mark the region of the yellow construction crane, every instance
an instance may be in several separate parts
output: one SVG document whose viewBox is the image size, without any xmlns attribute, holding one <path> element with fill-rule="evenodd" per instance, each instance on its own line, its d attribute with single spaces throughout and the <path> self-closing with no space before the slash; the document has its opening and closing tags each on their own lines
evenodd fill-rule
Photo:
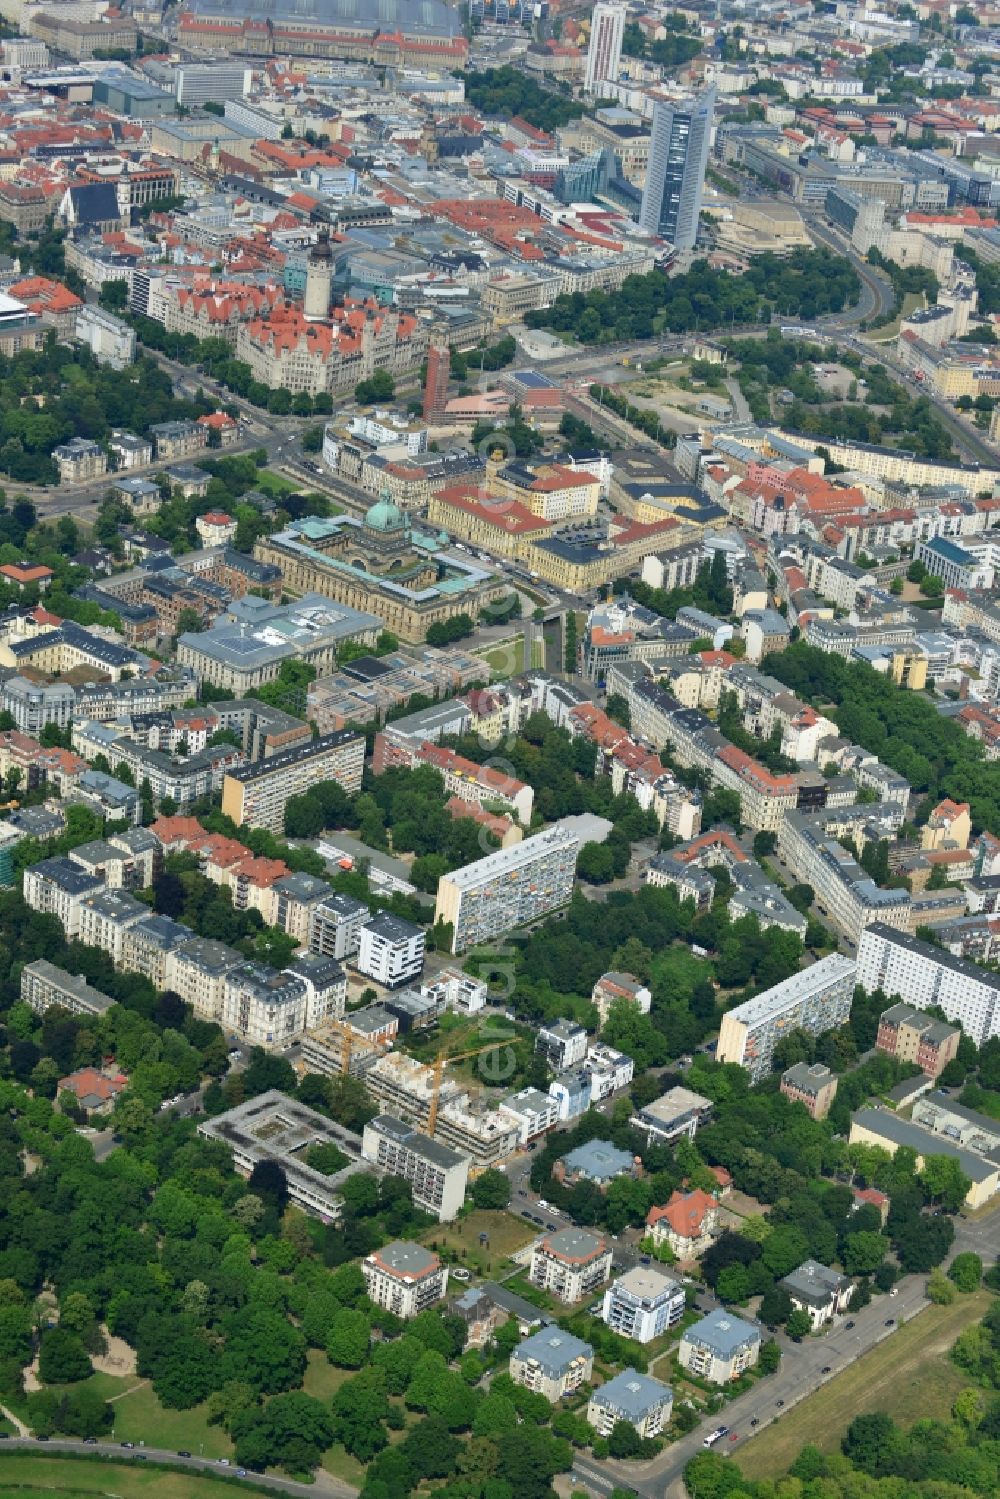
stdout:
<svg viewBox="0 0 1000 1499">
<path fill-rule="evenodd" d="M 461 1053 L 450 1055 L 443 1051 L 433 1061 L 433 1078 L 431 1086 L 431 1098 L 427 1130 L 428 1136 L 433 1138 L 435 1133 L 444 1068 L 448 1063 L 461 1061 L 499 1048 L 510 1043 L 508 1038 L 500 1038 L 486 1044 Z"/>
</svg>

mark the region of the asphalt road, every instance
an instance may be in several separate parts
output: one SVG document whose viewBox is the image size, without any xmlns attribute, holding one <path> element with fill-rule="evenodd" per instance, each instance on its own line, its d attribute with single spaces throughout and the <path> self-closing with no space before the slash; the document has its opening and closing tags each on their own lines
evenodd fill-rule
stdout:
<svg viewBox="0 0 1000 1499">
<path fill-rule="evenodd" d="M 142 1462 L 143 1458 L 170 1463 L 178 1471 L 193 1469 L 216 1476 L 235 1476 L 235 1465 L 222 1466 L 218 1461 L 196 1457 L 181 1459 L 175 1451 L 144 1447 L 140 1456 L 137 1450 L 126 1453 L 119 1444 L 107 1442 L 89 1444 L 59 1438 L 41 1444 L 35 1439 L 9 1438 L 3 1449 L 22 1448 L 43 1454 L 51 1451 L 70 1452 L 82 1456 L 105 1455 Z M 357 1490 L 319 1469 L 314 1483 L 306 1484 L 275 1476 L 247 1473 L 247 1481 L 270 1488 L 276 1492 L 299 1496 L 329 1495 L 333 1499 L 357 1499 Z"/>
</svg>

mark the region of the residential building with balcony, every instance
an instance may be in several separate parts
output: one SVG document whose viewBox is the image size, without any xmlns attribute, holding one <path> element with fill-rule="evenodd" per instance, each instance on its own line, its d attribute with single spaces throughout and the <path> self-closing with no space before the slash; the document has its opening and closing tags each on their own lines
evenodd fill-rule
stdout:
<svg viewBox="0 0 1000 1499">
<path fill-rule="evenodd" d="M 74 975 L 44 959 L 39 959 L 24 966 L 21 973 L 20 996 L 36 1013 L 43 1014 L 51 1006 L 57 1006 L 72 1014 L 95 1016 L 103 1014 L 115 1002 L 78 975 Z"/>
<path fill-rule="evenodd" d="M 368 1255 L 362 1263 L 367 1295 L 374 1304 L 405 1320 L 409 1319 L 439 1303 L 447 1290 L 448 1271 L 436 1253 L 410 1241 L 395 1241 Z"/>
<path fill-rule="evenodd" d="M 720 1308 L 685 1330 L 681 1337 L 677 1358 L 682 1368 L 712 1383 L 722 1385 L 732 1382 L 757 1363 L 761 1344 L 760 1328 Z"/>
<path fill-rule="evenodd" d="M 844 1024 L 849 1017 L 856 978 L 856 963 L 842 954 L 834 953 L 729 1011 L 723 1017 L 716 1054 L 717 1060 L 747 1067 L 754 1082 L 759 1081 L 771 1071 L 774 1048 L 780 1039 L 794 1029 L 803 1029 L 814 1036 Z"/>
<path fill-rule="evenodd" d="M 593 1372 L 594 1349 L 587 1343 L 555 1325 L 541 1328 L 522 1341 L 512 1352 L 509 1362 L 509 1373 L 514 1382 L 543 1396 L 552 1403 L 573 1392 L 589 1381 Z"/>
<path fill-rule="evenodd" d="M 656 1438 L 669 1423 L 672 1411 L 673 1395 L 670 1387 L 629 1367 L 623 1370 L 592 1392 L 587 1407 L 587 1421 L 601 1437 L 608 1437 L 617 1423 L 624 1422 L 633 1427 L 642 1439 Z"/>
<path fill-rule="evenodd" d="M 686 1306 L 684 1286 L 655 1267 L 638 1265 L 614 1282 L 605 1292 L 601 1316 L 611 1330 L 641 1343 L 649 1342 L 677 1324 L 683 1315 Z"/>
<path fill-rule="evenodd" d="M 419 977 L 423 969 L 426 941 L 425 931 L 411 923 L 388 912 L 379 912 L 362 924 L 359 931 L 356 965 L 360 972 L 374 979 L 384 987 L 392 989 L 408 984 Z"/>
<path fill-rule="evenodd" d="M 529 1275 L 531 1282 L 567 1304 L 574 1304 L 593 1292 L 607 1279 L 612 1263 L 612 1250 L 604 1239 L 583 1229 L 568 1228 L 546 1235 L 533 1247 Z"/>
<path fill-rule="evenodd" d="M 364 1158 L 389 1174 L 410 1182 L 415 1206 L 434 1215 L 443 1222 L 452 1220 L 463 1206 L 468 1175 L 469 1160 L 437 1140 L 416 1131 L 412 1127 L 389 1115 L 382 1114 L 365 1126 L 362 1147 Z"/>
<path fill-rule="evenodd" d="M 288 800 L 307 791 L 318 781 L 336 781 L 350 796 L 360 792 L 365 748 L 364 738 L 351 730 L 342 730 L 298 745 L 263 760 L 227 772 L 222 787 L 222 810 L 239 826 L 245 823 L 277 833 L 283 832 L 284 811 Z"/>
<path fill-rule="evenodd" d="M 343 961 L 354 956 L 358 951 L 361 929 L 371 916 L 370 908 L 357 898 L 341 892 L 332 892 L 311 911 L 308 939 L 310 950 Z"/>
<path fill-rule="evenodd" d="M 857 980 L 869 993 L 877 989 L 888 995 L 906 995 L 907 1003 L 938 1006 L 950 1020 L 959 1024 L 978 1048 L 1000 1032 L 1000 976 L 905 933 L 877 924 L 864 929 L 858 947 Z"/>
<path fill-rule="evenodd" d="M 577 836 L 556 826 L 442 876 L 438 886 L 434 920 L 451 924 L 453 930 L 452 953 L 459 953 L 536 919 L 567 903 L 572 895 L 579 844 Z"/>
</svg>

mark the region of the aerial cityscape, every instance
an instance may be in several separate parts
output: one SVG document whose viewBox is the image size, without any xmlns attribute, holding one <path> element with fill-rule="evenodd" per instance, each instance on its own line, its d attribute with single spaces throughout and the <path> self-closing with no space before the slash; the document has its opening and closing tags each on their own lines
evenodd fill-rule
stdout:
<svg viewBox="0 0 1000 1499">
<path fill-rule="evenodd" d="M 1000 5 L 952 0 L 241 0 L 0 0 L 0 1494 L 222 1499 L 234 1490 L 334 1499 L 995 1499 L 1000 1493 Z"/>
</svg>

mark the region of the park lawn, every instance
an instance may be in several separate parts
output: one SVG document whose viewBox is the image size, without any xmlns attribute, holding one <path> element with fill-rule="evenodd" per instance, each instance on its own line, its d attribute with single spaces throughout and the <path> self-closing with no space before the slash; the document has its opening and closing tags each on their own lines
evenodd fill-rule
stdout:
<svg viewBox="0 0 1000 1499">
<path fill-rule="evenodd" d="M 946 1419 L 959 1392 L 970 1385 L 970 1380 L 949 1361 L 948 1352 L 961 1331 L 982 1317 L 994 1299 L 984 1289 L 972 1295 L 961 1296 L 950 1306 L 931 1305 L 785 1415 L 732 1456 L 744 1474 L 752 1479 L 775 1478 L 783 1475 L 805 1445 L 811 1444 L 828 1453 L 836 1450 L 850 1422 L 857 1415 L 879 1410 L 906 1428 L 921 1418 Z"/>
<path fill-rule="evenodd" d="M 511 641 L 480 653 L 485 661 L 490 665 L 494 680 L 502 680 L 519 673 L 523 670 L 524 648 L 524 634 L 517 634 Z"/>
<path fill-rule="evenodd" d="M 264 469 L 259 472 L 256 479 L 256 487 L 269 496 L 279 498 L 285 494 L 298 492 L 302 487 L 301 483 L 295 482 L 270 469 Z"/>
<path fill-rule="evenodd" d="M 504 1262 L 517 1250 L 523 1247 L 535 1237 L 533 1230 L 519 1218 L 504 1211 L 475 1209 L 467 1216 L 446 1224 L 436 1225 L 423 1236 L 425 1243 L 433 1243 L 458 1254 L 464 1266 L 482 1275 L 495 1275 L 502 1267 Z M 489 1247 L 480 1247 L 479 1233 L 488 1233 Z"/>
<path fill-rule="evenodd" d="M 14 1451 L 0 1455 L 0 1495 L 19 1492 L 61 1496 L 65 1499 L 80 1499 L 84 1496 L 112 1494 L 121 1499 L 206 1499 L 231 1499 L 236 1485 L 243 1486 L 243 1480 L 224 1481 L 196 1470 L 174 1472 L 138 1463 L 102 1461 L 98 1459 L 56 1459 L 30 1453 Z"/>
<path fill-rule="evenodd" d="M 303 1382 L 303 1389 L 310 1396 L 328 1402 L 342 1385 L 355 1376 L 359 1371 L 339 1368 L 331 1365 L 322 1349 L 309 1349 L 307 1356 L 307 1367 Z"/>
<path fill-rule="evenodd" d="M 532 647 L 531 651 L 532 657 L 532 669 L 544 669 L 545 663 L 545 647 L 544 640 L 536 637 L 532 641 Z"/>
<path fill-rule="evenodd" d="M 149 1383 L 144 1383 L 133 1376 L 131 1390 L 113 1402 L 114 1420 L 114 1440 L 119 1441 L 128 1440 L 167 1450 L 185 1450 L 208 1457 L 233 1456 L 233 1445 L 221 1426 L 207 1424 L 204 1404 L 185 1410 L 172 1410 L 162 1406 Z"/>
<path fill-rule="evenodd" d="M 865 335 L 870 342 L 877 343 L 887 342 L 898 337 L 901 320 L 915 310 L 925 305 L 925 298 L 923 293 L 913 292 L 905 292 L 900 310 L 895 318 L 888 324 L 883 327 L 872 330 Z"/>
</svg>

